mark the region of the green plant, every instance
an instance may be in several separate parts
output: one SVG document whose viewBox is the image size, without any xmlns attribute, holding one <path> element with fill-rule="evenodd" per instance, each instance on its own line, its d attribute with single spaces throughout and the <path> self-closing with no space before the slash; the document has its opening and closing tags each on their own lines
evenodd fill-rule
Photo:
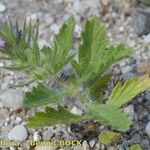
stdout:
<svg viewBox="0 0 150 150">
<path fill-rule="evenodd" d="M 131 150 L 142 150 L 141 146 L 138 144 L 136 144 L 132 146 L 128 149 Z"/>
<path fill-rule="evenodd" d="M 125 48 L 123 44 L 114 47 L 109 45 L 109 41 L 106 35 L 106 28 L 100 23 L 98 18 L 94 17 L 86 21 L 84 29 L 81 36 L 82 41 L 79 47 L 77 54 L 73 52 L 72 48 L 73 40 L 73 34 L 75 23 L 74 19 L 70 18 L 61 28 L 59 34 L 56 35 L 54 39 L 54 47 L 45 46 L 40 49 L 38 45 L 38 29 L 32 29 L 31 24 L 27 27 L 25 21 L 23 31 L 21 33 L 17 23 L 16 26 L 16 31 L 14 31 L 10 23 L 3 25 L 0 29 L 1 47 L 0 45 L 1 59 L 10 59 L 12 63 L 10 66 L 6 66 L 3 68 L 20 71 L 24 71 L 32 79 L 27 83 L 36 82 L 40 85 L 25 94 L 24 105 L 29 108 L 44 105 L 51 103 L 56 103 L 59 105 L 58 110 L 46 107 L 45 112 L 38 112 L 33 116 L 29 118 L 28 123 L 29 127 L 45 126 L 60 123 L 68 124 L 87 119 L 94 119 L 102 123 L 104 123 L 119 131 L 125 131 L 130 127 L 131 123 L 126 114 L 123 113 L 122 109 L 124 104 L 126 104 L 130 101 L 137 95 L 150 87 L 150 78 L 146 75 L 138 79 L 134 78 L 130 79 L 123 84 L 119 82 L 114 88 L 111 93 L 106 104 L 103 101 L 103 92 L 108 82 L 112 76 L 108 69 L 112 64 L 122 59 L 131 55 L 131 49 Z M 74 97 L 79 99 L 86 105 L 87 109 L 84 115 L 81 116 L 72 114 L 60 104 L 61 100 L 67 96 Z M 59 75 L 63 70 L 67 64 L 71 64 L 74 72 L 69 78 L 69 82 L 60 82 L 57 80 Z M 44 81 L 50 80 L 53 82 L 59 82 L 63 88 L 57 91 L 55 90 Z M 78 60 L 75 60 L 75 55 L 78 55 Z"/>
</svg>

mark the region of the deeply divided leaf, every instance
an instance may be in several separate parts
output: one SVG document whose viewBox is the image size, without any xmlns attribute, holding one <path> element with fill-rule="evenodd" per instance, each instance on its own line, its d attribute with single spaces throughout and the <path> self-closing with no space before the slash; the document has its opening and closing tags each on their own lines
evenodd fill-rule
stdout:
<svg viewBox="0 0 150 150">
<path fill-rule="evenodd" d="M 32 91 L 31 92 L 27 92 L 25 95 L 24 101 L 24 105 L 27 107 L 35 107 L 48 104 L 50 103 L 54 103 L 57 102 L 62 99 L 63 94 L 55 92 L 56 91 L 51 90 L 40 84 L 38 87 L 34 87 Z"/>
<path fill-rule="evenodd" d="M 47 126 L 58 124 L 69 124 L 77 122 L 82 120 L 83 118 L 83 116 L 74 115 L 64 108 L 60 106 L 59 106 L 57 110 L 49 107 L 48 106 L 45 110 L 45 112 L 37 112 L 35 115 L 35 116 L 29 118 L 28 122 L 28 126 L 30 127 Z"/>
<path fill-rule="evenodd" d="M 122 113 L 122 111 L 118 109 L 114 106 L 108 105 L 90 105 L 92 104 L 88 105 L 88 116 L 102 123 L 105 123 L 110 126 L 114 129 L 118 130 L 123 131 L 127 130 L 130 126 L 131 124 L 131 122 L 126 115 Z"/>
<path fill-rule="evenodd" d="M 127 103 L 133 99 L 131 98 L 133 98 L 140 93 L 148 89 L 149 87 L 150 89 L 150 77 L 149 79 L 148 75 L 145 75 L 139 78 L 139 79 L 135 77 L 132 78 L 128 80 L 123 84 L 122 84 L 119 82 L 112 91 L 112 92 L 108 100 L 108 105 L 114 105 L 118 107 L 121 107 L 122 105 Z"/>
</svg>

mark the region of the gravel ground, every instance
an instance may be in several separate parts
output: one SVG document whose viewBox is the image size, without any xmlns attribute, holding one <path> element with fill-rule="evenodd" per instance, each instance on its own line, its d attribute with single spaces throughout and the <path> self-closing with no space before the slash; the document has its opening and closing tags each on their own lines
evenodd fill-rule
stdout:
<svg viewBox="0 0 150 150">
<path fill-rule="evenodd" d="M 2 22 L 8 15 L 13 22 L 17 18 L 21 23 L 26 16 L 28 19 L 32 19 L 33 26 L 38 18 L 41 27 L 39 27 L 41 40 L 39 42 L 40 46 L 51 43 L 55 33 L 57 33 L 61 25 L 68 17 L 72 15 L 75 17 L 77 24 L 75 28 L 76 37 L 75 50 L 77 47 L 77 41 L 78 41 L 84 20 L 94 15 L 98 16 L 108 29 L 108 35 L 112 43 L 124 43 L 125 45 L 134 49 L 134 53 L 132 58 L 122 61 L 112 68 L 119 78 L 125 80 L 132 76 L 141 76 L 141 71 L 150 73 L 149 66 L 150 52 L 149 54 L 150 46 L 150 7 L 134 0 L 12 0 L 0 0 L 0 18 Z M 16 84 L 25 79 L 27 77 L 22 74 L 4 70 L 0 70 L 0 139 L 21 140 L 22 144 L 19 148 L 11 147 L 1 148 L 4 150 L 28 150 L 32 149 L 39 150 L 55 150 L 60 148 L 52 147 L 44 147 L 36 146 L 35 148 L 31 147 L 26 142 L 33 139 L 37 141 L 55 139 L 75 139 L 79 138 L 75 134 L 71 133 L 68 126 L 62 125 L 32 129 L 26 128 L 26 118 L 35 112 L 31 109 L 26 112 L 21 108 L 23 97 L 23 93 L 29 89 L 29 87 L 25 87 L 20 89 L 15 90 L 8 88 L 12 84 Z M 133 125 L 127 132 L 122 135 L 123 137 L 121 142 L 115 145 L 109 146 L 105 146 L 98 143 L 94 140 L 90 141 L 84 141 L 81 146 L 65 148 L 65 150 L 86 150 L 90 149 L 97 150 L 127 150 L 129 146 L 138 143 L 142 146 L 144 150 L 150 150 L 150 92 L 147 91 L 137 96 L 132 103 L 125 107 L 124 111 L 130 113 L 129 117 L 133 120 Z M 82 112 L 76 108 L 71 111 L 75 113 Z M 4 66 L 6 62 L 0 60 L 0 66 Z M 38 110 L 43 110 L 41 106 Z"/>
</svg>

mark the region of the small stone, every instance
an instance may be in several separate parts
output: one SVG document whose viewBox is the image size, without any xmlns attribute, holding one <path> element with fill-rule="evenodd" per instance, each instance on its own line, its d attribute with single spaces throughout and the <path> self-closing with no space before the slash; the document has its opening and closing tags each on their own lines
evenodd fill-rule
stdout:
<svg viewBox="0 0 150 150">
<path fill-rule="evenodd" d="M 83 113 L 84 112 L 75 106 L 74 105 L 70 112 L 77 115 L 82 115 Z"/>
<path fill-rule="evenodd" d="M 147 126 L 146 124 L 146 129 L 145 130 L 148 136 L 150 137 L 150 122 L 148 122 Z"/>
<path fill-rule="evenodd" d="M 81 146 L 77 145 L 79 146 L 75 146 L 73 150 L 82 150 L 82 146 Z"/>
<path fill-rule="evenodd" d="M 49 130 L 45 130 L 43 133 L 43 140 L 47 141 L 51 139 L 52 138 L 54 134 L 50 131 Z"/>
<path fill-rule="evenodd" d="M 14 90 L 10 89 L 5 91 L 0 95 L 0 98 L 4 106 L 10 108 L 14 110 L 16 110 L 22 106 L 23 102 L 23 92 L 19 90 Z"/>
<path fill-rule="evenodd" d="M 0 13 L 2 13 L 6 11 L 6 6 L 2 3 L 0 3 Z"/>
<path fill-rule="evenodd" d="M 110 0 L 101 0 L 101 2 L 104 6 L 108 6 L 108 5 L 110 2 Z"/>
<path fill-rule="evenodd" d="M 143 4 L 150 5 L 150 0 L 140 0 Z"/>
<path fill-rule="evenodd" d="M 94 140 L 92 140 L 89 142 L 90 148 L 94 148 L 96 141 Z"/>
<path fill-rule="evenodd" d="M 150 92 L 147 92 L 146 94 L 146 98 L 149 102 L 150 100 Z"/>
<path fill-rule="evenodd" d="M 140 143 L 140 145 L 144 148 L 146 148 L 143 150 L 149 150 L 149 143 L 150 145 L 149 140 L 145 139 L 142 139 Z"/>
<path fill-rule="evenodd" d="M 40 141 L 41 140 L 41 136 L 40 136 L 38 131 L 36 131 L 35 133 L 34 131 L 33 140 L 36 141 Z"/>
<path fill-rule="evenodd" d="M 13 128 L 12 128 L 8 134 L 8 138 L 9 140 L 20 141 L 22 142 L 26 140 L 28 135 L 27 131 L 25 127 L 21 125 L 17 125 Z"/>
<path fill-rule="evenodd" d="M 5 119 L 9 117 L 10 114 L 9 113 L 7 109 L 0 109 L 0 127 L 2 127 L 4 122 L 5 122 Z"/>
<path fill-rule="evenodd" d="M 17 117 L 16 116 L 15 124 L 17 124 L 21 123 L 22 119 L 23 118 Z"/>
<path fill-rule="evenodd" d="M 135 114 L 134 113 L 134 106 L 132 105 L 128 105 L 128 106 L 124 108 L 124 112 L 128 114 L 129 116 L 129 118 L 133 119 Z"/>
<path fill-rule="evenodd" d="M 122 68 L 122 73 L 124 74 L 131 71 L 132 67 L 131 69 L 131 66 L 126 66 Z"/>
<path fill-rule="evenodd" d="M 108 150 L 116 150 L 116 148 L 112 146 L 108 147 Z"/>
<path fill-rule="evenodd" d="M 89 150 L 89 147 L 87 141 L 84 140 L 82 144 L 82 146 L 83 150 Z"/>
<path fill-rule="evenodd" d="M 33 149 L 36 150 L 56 150 L 58 148 L 54 146 L 37 146 Z"/>
<path fill-rule="evenodd" d="M 11 147 L 8 149 L 12 150 L 16 150 L 15 147 Z"/>
<path fill-rule="evenodd" d="M 150 34 L 146 35 L 143 36 L 145 44 L 146 43 L 150 43 Z"/>
<path fill-rule="evenodd" d="M 128 140 L 124 140 L 122 143 L 122 147 L 125 149 L 127 149 L 130 144 L 130 141 Z"/>
<path fill-rule="evenodd" d="M 136 75 L 136 74 L 131 72 L 127 72 L 123 74 L 123 78 L 125 81 L 131 78 L 131 77 L 135 77 Z"/>
<path fill-rule="evenodd" d="M 80 0 L 75 0 L 73 4 L 73 8 L 76 13 L 83 14 L 85 12 L 85 8 L 82 1 Z"/>
<path fill-rule="evenodd" d="M 134 134 L 131 140 L 133 144 L 135 144 L 140 143 L 141 139 L 141 136 L 138 134 Z"/>
<path fill-rule="evenodd" d="M 146 35 L 146 34 L 150 33 L 150 27 L 149 29 L 150 23 L 150 12 L 146 12 L 138 10 L 135 12 L 134 11 L 133 18 L 133 23 L 135 32 L 140 36 L 142 35 Z"/>
</svg>

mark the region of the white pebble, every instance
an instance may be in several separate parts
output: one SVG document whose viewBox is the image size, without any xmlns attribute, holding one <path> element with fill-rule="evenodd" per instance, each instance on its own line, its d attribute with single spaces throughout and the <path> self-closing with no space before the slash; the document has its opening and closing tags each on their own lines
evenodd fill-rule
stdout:
<svg viewBox="0 0 150 150">
<path fill-rule="evenodd" d="M 76 13 L 83 14 L 85 12 L 85 8 L 82 1 L 80 0 L 75 0 L 73 4 L 73 8 Z"/>
<path fill-rule="evenodd" d="M 19 90 L 14 90 L 10 89 L 5 91 L 0 95 L 0 98 L 4 106 L 10 108 L 14 110 L 16 110 L 22 106 L 23 102 L 23 92 Z"/>
<path fill-rule="evenodd" d="M 122 68 L 122 73 L 124 74 L 131 71 L 132 68 L 130 66 L 126 66 Z"/>
<path fill-rule="evenodd" d="M 10 130 L 10 132 L 8 134 L 8 139 L 10 140 L 21 141 L 22 142 L 26 140 L 28 135 L 27 131 L 25 127 L 21 125 L 18 125 L 16 126 Z"/>
<path fill-rule="evenodd" d="M 128 105 L 128 106 L 124 108 L 124 112 L 128 114 L 130 119 L 133 119 L 134 117 L 134 113 L 135 115 L 134 110 L 134 106 L 132 105 Z"/>
<path fill-rule="evenodd" d="M 72 110 L 71 108 L 71 113 L 78 115 L 82 115 L 83 113 L 84 112 L 75 106 L 73 106 Z"/>
<path fill-rule="evenodd" d="M 54 146 L 36 146 L 34 150 L 56 150 L 56 147 Z"/>
<path fill-rule="evenodd" d="M 15 150 L 15 148 L 13 147 L 8 148 L 11 150 Z"/>
<path fill-rule="evenodd" d="M 39 135 L 38 131 L 36 131 L 33 136 L 33 140 L 36 141 L 40 141 L 41 139 L 40 135 Z"/>
<path fill-rule="evenodd" d="M 82 144 L 82 146 L 83 150 L 87 150 L 89 147 L 87 141 L 84 140 Z"/>
<path fill-rule="evenodd" d="M 17 117 L 16 116 L 15 124 L 17 124 L 21 123 L 22 119 L 23 118 Z"/>
<path fill-rule="evenodd" d="M 148 123 L 145 130 L 148 136 L 150 137 L 150 122 L 148 122 Z"/>
<path fill-rule="evenodd" d="M 2 3 L 0 3 L 0 13 L 2 13 L 6 11 L 6 6 Z"/>
<path fill-rule="evenodd" d="M 95 140 L 91 140 L 89 143 L 89 144 L 92 149 L 95 145 L 96 141 Z"/>
</svg>

